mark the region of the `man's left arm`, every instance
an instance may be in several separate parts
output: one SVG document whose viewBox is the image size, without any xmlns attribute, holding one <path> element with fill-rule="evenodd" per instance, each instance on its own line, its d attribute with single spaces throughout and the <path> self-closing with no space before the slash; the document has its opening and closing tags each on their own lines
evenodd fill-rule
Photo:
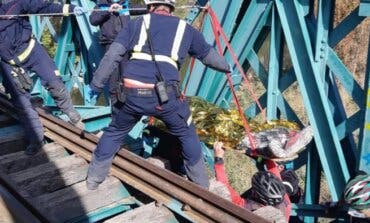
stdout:
<svg viewBox="0 0 370 223">
<path fill-rule="evenodd" d="M 207 66 L 218 71 L 226 73 L 230 73 L 231 72 L 231 68 L 229 64 L 227 62 L 214 48 L 210 48 L 210 49 L 206 56 L 203 58 L 201 60 L 202 63 Z"/>
<path fill-rule="evenodd" d="M 196 30 L 192 27 L 190 28 L 193 29 L 193 39 L 190 50 L 190 55 L 194 56 L 198 59 L 205 65 L 211 68 L 221 72 L 231 72 L 231 68 L 223 56 L 222 56 L 211 46 L 206 42 L 202 34 Z"/>
</svg>

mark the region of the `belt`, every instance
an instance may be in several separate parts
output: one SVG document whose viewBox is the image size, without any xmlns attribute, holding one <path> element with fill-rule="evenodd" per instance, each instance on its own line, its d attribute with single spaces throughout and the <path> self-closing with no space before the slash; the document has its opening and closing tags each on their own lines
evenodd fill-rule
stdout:
<svg viewBox="0 0 370 223">
<path fill-rule="evenodd" d="M 130 88 L 124 87 L 123 89 L 125 94 L 128 95 L 132 95 L 142 97 L 152 97 L 157 96 L 157 94 L 155 88 Z M 167 93 L 175 92 L 176 93 L 176 97 L 179 97 L 180 93 L 179 89 L 177 85 L 167 85 L 166 88 Z"/>
<path fill-rule="evenodd" d="M 12 65 L 16 65 L 16 64 L 24 61 L 30 54 L 35 45 L 36 42 L 35 39 L 31 38 L 27 47 L 24 51 L 17 56 L 16 55 L 15 59 L 9 60 L 8 63 L 10 63 Z"/>
<path fill-rule="evenodd" d="M 176 61 L 170 57 L 169 56 L 161 55 L 155 55 L 154 58 L 157 61 L 162 62 L 166 62 L 172 65 L 177 69 L 178 69 L 178 65 Z M 130 59 L 136 59 L 152 61 L 152 56 L 150 54 L 138 52 L 133 52 Z"/>
</svg>

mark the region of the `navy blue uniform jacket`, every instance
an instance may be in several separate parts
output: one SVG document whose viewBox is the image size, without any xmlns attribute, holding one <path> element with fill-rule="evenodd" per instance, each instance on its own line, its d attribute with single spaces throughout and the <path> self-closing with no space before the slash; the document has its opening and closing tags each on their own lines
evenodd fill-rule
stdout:
<svg viewBox="0 0 370 223">
<path fill-rule="evenodd" d="M 91 24 L 95 26 L 100 26 L 100 33 L 99 40 L 102 45 L 104 45 L 111 44 L 116 37 L 119 32 L 122 28 L 123 25 L 128 23 L 129 19 L 130 21 L 129 15 L 120 15 L 117 13 L 112 13 L 107 10 L 105 11 L 93 11 L 90 16 L 89 19 Z M 96 6 L 95 5 L 94 9 L 99 9 L 101 5 L 108 7 L 112 4 L 110 1 L 106 0 L 100 0 Z"/>
<path fill-rule="evenodd" d="M 205 40 L 202 34 L 190 25 L 187 23 L 182 40 L 179 48 L 177 65 L 179 65 L 177 69 L 171 64 L 164 62 L 158 62 L 159 68 L 166 82 L 180 82 L 179 70 L 184 62 L 188 54 L 202 61 L 210 51 L 211 47 Z M 153 45 L 154 54 L 161 55 L 171 56 L 171 52 L 179 21 L 179 17 L 162 15 L 151 13 L 150 28 L 150 34 Z M 152 61 L 144 60 L 130 59 L 126 65 L 123 77 L 140 81 L 146 83 L 157 83 L 156 75 L 158 72 L 154 62 Z M 140 35 L 141 27 L 143 21 L 143 17 L 139 17 L 131 20 L 120 32 L 114 42 L 122 45 L 129 53 L 133 51 L 134 46 L 138 43 Z M 90 85 L 94 89 L 98 90 L 103 88 L 104 84 L 109 77 L 111 71 L 107 70 L 101 70 L 101 67 L 105 67 L 109 69 L 116 66 L 117 61 L 108 60 L 102 61 L 109 64 L 100 65 Z M 150 55 L 150 49 L 146 41 L 141 51 Z M 121 55 L 126 52 L 114 52 Z M 111 48 L 108 52 L 111 51 L 116 50 Z"/>
<path fill-rule="evenodd" d="M 126 25 L 130 19 L 129 15 L 120 15 L 117 13 L 112 13 L 107 10 L 105 11 L 93 11 L 89 17 L 90 23 L 94 26 L 100 26 L 100 34 L 99 39 L 101 44 L 104 45 L 111 44 L 114 40 L 121 29 L 123 25 Z M 94 9 L 98 9 L 102 6 L 108 7 L 113 3 L 108 0 L 100 0 Z M 145 10 L 135 10 L 129 14 L 133 15 L 144 14 Z M 142 8 L 146 6 L 138 5 L 131 5 L 130 3 L 129 8 L 134 7 L 134 8 L 138 7 Z M 125 1 L 121 1 L 117 3 L 120 4 Z"/>
<path fill-rule="evenodd" d="M 150 30 L 151 41 L 153 46 L 154 54 L 171 56 L 171 52 L 179 21 L 179 17 L 162 15 L 151 13 Z M 203 36 L 200 32 L 187 23 L 186 26 L 179 50 L 178 55 L 179 58 L 177 62 L 180 68 L 189 54 L 191 56 L 201 60 L 207 55 L 211 47 L 205 40 Z M 158 72 L 153 61 L 141 60 L 130 60 L 127 65 L 124 75 L 124 77 L 148 83 L 156 83 L 156 73 Z M 138 43 L 141 27 L 143 21 L 142 17 L 129 23 L 120 33 L 115 41 L 121 44 L 130 51 L 132 51 L 134 46 Z M 170 64 L 165 62 L 157 62 L 164 78 L 168 82 L 176 82 L 180 81 L 179 70 Z M 150 54 L 150 49 L 147 41 L 141 51 Z"/>
<path fill-rule="evenodd" d="M 29 17 L 19 17 L 5 18 L 1 17 L 0 20 L 0 57 L 4 60 L 8 61 L 12 59 L 16 56 L 23 52 L 27 47 L 30 39 L 32 35 L 32 29 L 31 25 L 29 21 Z M 15 0 L 11 1 L 7 1 L 7 3 L 3 4 L 0 3 L 0 15 L 12 15 L 34 13 L 63 13 L 63 5 L 56 3 L 51 3 L 47 1 L 39 0 Z M 73 12 L 74 6 L 69 4 L 68 12 Z"/>
</svg>

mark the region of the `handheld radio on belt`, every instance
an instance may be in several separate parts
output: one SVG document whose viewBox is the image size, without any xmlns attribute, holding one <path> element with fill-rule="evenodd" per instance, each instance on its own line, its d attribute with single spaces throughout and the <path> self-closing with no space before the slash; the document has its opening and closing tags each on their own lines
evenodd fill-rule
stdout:
<svg viewBox="0 0 370 223">
<path fill-rule="evenodd" d="M 163 104 L 167 102 L 168 100 L 168 96 L 166 88 L 166 84 L 163 76 L 161 72 L 158 64 L 156 60 L 155 59 L 154 52 L 150 35 L 149 31 L 149 27 L 145 24 L 145 20 L 143 20 L 143 22 L 145 26 L 147 34 L 148 45 L 149 45 L 151 55 L 152 59 L 154 62 L 157 69 L 158 73 L 156 76 L 157 80 L 157 82 L 155 85 L 155 89 L 157 93 L 161 104 Z"/>
</svg>

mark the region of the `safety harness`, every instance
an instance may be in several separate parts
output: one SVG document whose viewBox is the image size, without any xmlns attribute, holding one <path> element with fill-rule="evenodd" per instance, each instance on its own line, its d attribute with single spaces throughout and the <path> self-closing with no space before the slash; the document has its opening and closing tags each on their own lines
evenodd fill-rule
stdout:
<svg viewBox="0 0 370 223">
<path fill-rule="evenodd" d="M 165 62 L 170 64 L 176 68 L 178 71 L 179 67 L 178 64 L 178 60 L 179 56 L 178 55 L 180 47 L 184 34 L 186 27 L 186 22 L 182 20 L 179 20 L 174 40 L 171 51 L 171 56 L 163 55 L 158 54 L 154 55 L 155 60 L 161 62 Z M 134 46 L 132 56 L 131 54 L 130 60 L 133 59 L 138 59 L 142 60 L 153 61 L 152 56 L 149 54 L 142 51 L 143 46 L 144 46 L 147 41 L 148 36 L 147 35 L 146 28 L 150 28 L 150 14 L 147 14 L 143 16 L 144 21 L 141 26 L 140 34 L 138 43 Z"/>
</svg>

